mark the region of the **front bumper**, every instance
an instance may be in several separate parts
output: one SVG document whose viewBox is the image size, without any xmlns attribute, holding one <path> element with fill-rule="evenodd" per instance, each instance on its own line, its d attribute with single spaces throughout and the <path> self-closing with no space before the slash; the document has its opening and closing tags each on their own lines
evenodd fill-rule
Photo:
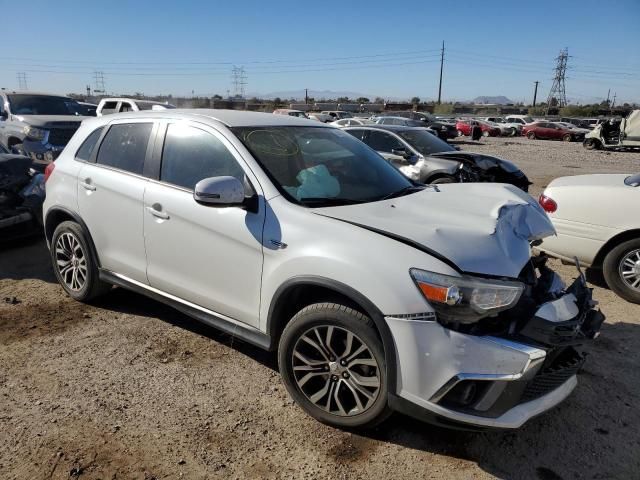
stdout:
<svg viewBox="0 0 640 480">
<path fill-rule="evenodd" d="M 417 320 L 399 315 L 385 317 L 395 344 L 398 373 L 396 390 L 390 397 L 390 406 L 401 411 L 443 425 L 469 429 L 488 428 L 511 429 L 518 428 L 530 419 L 552 408 L 564 400 L 577 385 L 576 376 L 586 357 L 574 348 L 579 344 L 596 337 L 604 317 L 593 309 L 589 290 L 584 287 L 572 294 L 575 283 L 563 296 L 540 306 L 521 332 L 511 338 L 465 334 L 446 328 L 435 320 Z"/>
</svg>

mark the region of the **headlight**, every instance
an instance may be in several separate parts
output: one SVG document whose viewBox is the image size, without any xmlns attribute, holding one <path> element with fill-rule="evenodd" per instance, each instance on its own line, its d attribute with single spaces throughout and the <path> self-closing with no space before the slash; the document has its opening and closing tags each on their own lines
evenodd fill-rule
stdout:
<svg viewBox="0 0 640 480">
<path fill-rule="evenodd" d="M 446 125 L 442 125 L 441 128 L 441 130 L 445 131 L 448 130 L 448 129 Z"/>
<path fill-rule="evenodd" d="M 44 139 L 48 133 L 47 130 L 29 126 L 25 126 L 23 130 L 23 131 L 27 137 L 33 140 L 37 140 L 40 141 Z"/>
<path fill-rule="evenodd" d="M 411 269 L 410 274 L 423 295 L 435 309 L 439 319 L 448 322 L 467 323 L 473 323 L 485 317 L 513 307 L 518 301 L 524 289 L 524 285 L 520 282 L 510 281 L 493 280 L 467 276 L 459 277 L 450 276 L 418 269 Z"/>
</svg>

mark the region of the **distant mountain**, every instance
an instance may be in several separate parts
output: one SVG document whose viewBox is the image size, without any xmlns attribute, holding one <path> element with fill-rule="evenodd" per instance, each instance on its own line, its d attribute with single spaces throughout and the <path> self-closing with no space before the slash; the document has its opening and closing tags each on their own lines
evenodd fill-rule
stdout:
<svg viewBox="0 0 640 480">
<path fill-rule="evenodd" d="M 514 102 L 504 96 L 480 96 L 473 99 L 473 103 L 478 104 L 493 104 L 502 105 L 513 104 Z"/>
<path fill-rule="evenodd" d="M 313 98 L 317 101 L 324 99 L 336 99 L 340 97 L 347 97 L 351 99 L 356 99 L 362 97 L 369 98 L 372 102 L 378 95 L 372 95 L 359 92 L 349 91 L 316 90 L 315 90 L 308 90 L 308 96 Z M 253 93 L 246 94 L 246 97 L 254 97 L 265 99 L 273 99 L 277 97 L 284 99 L 291 99 L 304 100 L 305 96 L 305 91 L 303 90 L 280 91 L 263 94 Z"/>
</svg>

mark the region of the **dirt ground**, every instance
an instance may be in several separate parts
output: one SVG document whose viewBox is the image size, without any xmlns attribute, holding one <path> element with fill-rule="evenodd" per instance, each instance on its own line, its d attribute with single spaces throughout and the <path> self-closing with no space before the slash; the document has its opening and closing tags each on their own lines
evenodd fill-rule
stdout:
<svg viewBox="0 0 640 480">
<path fill-rule="evenodd" d="M 43 240 L 0 248 L 0 479 L 146 479 L 261 478 L 328 479 L 509 478 L 546 480 L 640 478 L 640 306 L 629 304 L 597 286 L 594 292 L 608 318 L 600 337 L 589 349 L 591 354 L 579 379 L 579 386 L 565 403 L 514 432 L 466 433 L 444 430 L 396 414 L 374 432 L 355 434 L 323 426 L 303 413 L 288 397 L 276 370 L 276 357 L 202 325 L 163 305 L 118 288 L 93 307 L 69 300 L 54 280 Z M 458 141 L 463 148 L 492 154 L 515 161 L 535 183 L 532 192 L 536 195 L 555 176 L 597 172 L 640 172 L 640 154 L 587 152 L 578 144 L 517 139 Z M 568 281 L 575 275 L 573 268 L 552 262 Z"/>
</svg>

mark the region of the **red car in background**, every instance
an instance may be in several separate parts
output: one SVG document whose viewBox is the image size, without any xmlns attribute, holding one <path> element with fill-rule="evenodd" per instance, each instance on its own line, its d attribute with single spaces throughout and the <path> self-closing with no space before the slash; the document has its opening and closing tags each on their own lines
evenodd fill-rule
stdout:
<svg viewBox="0 0 640 480">
<path fill-rule="evenodd" d="M 579 132 L 551 122 L 539 121 L 524 126 L 522 130 L 522 135 L 526 136 L 530 139 L 556 139 L 570 142 L 573 141 L 582 141 L 584 138 L 584 133 Z"/>
<path fill-rule="evenodd" d="M 484 122 L 473 120 L 463 121 L 465 120 L 458 120 L 456 123 L 456 129 L 458 133 L 458 136 L 470 136 L 472 127 L 475 124 L 479 125 L 481 128 L 483 136 L 487 137 L 490 136 L 501 136 L 501 130 L 497 127 L 492 126 Z"/>
</svg>

